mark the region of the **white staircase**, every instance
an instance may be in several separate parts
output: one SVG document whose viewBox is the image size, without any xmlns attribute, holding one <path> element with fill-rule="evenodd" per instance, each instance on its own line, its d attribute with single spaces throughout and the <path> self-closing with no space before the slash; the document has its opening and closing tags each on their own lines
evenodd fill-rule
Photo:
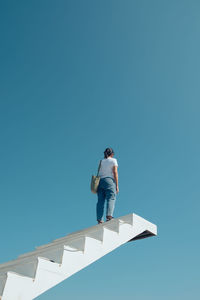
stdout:
<svg viewBox="0 0 200 300">
<path fill-rule="evenodd" d="M 100 258 L 125 243 L 131 241 L 138 239 L 157 235 L 157 226 L 135 214 L 130 214 L 102 224 L 94 226 L 84 230 L 63 237 L 43 246 L 37 247 L 35 251 L 19 256 L 17 259 L 0 265 L 0 300 L 30 300 L 34 299 L 46 291 L 72 275 Z"/>
</svg>

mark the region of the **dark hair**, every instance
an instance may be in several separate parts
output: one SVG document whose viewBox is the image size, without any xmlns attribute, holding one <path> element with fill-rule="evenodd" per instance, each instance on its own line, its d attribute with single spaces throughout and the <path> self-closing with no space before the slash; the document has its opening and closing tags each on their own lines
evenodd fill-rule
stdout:
<svg viewBox="0 0 200 300">
<path fill-rule="evenodd" d="M 113 154 L 114 154 L 114 152 L 112 148 L 106 148 L 106 150 L 104 152 L 104 158 L 107 158 Z"/>
</svg>

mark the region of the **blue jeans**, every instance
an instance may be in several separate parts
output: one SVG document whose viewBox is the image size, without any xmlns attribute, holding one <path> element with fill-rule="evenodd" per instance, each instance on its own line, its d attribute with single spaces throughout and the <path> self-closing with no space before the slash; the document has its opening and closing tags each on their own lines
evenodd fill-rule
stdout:
<svg viewBox="0 0 200 300">
<path fill-rule="evenodd" d="M 98 200 L 96 208 L 97 215 L 97 219 L 98 221 L 102 221 L 103 220 L 104 210 L 105 200 L 107 201 L 106 214 L 106 216 L 112 216 L 114 210 L 116 198 L 116 185 L 114 179 L 110 177 L 105 177 L 107 178 L 101 178 L 100 181 L 97 193 L 98 197 Z"/>
</svg>

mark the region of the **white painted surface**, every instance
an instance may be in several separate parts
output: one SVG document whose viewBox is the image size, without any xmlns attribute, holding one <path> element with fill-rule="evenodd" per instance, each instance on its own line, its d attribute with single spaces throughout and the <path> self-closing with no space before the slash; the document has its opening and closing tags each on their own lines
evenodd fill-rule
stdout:
<svg viewBox="0 0 200 300">
<path fill-rule="evenodd" d="M 35 251 L 22 255 L 17 259 L 7 263 L 0 265 L 0 300 L 31 300 L 37 297 L 41 294 L 100 258 L 125 243 L 135 238 L 139 238 L 142 233 L 146 237 L 153 235 L 157 235 L 157 226 L 134 214 L 130 214 L 110 221 L 63 237 L 43 246 L 37 247 Z"/>
</svg>

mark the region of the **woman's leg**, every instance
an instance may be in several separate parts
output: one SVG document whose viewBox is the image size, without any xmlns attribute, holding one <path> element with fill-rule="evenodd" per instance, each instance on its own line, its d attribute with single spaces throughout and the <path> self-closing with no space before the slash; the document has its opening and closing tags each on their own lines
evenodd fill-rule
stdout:
<svg viewBox="0 0 200 300">
<path fill-rule="evenodd" d="M 116 198 L 116 187 L 114 182 L 111 178 L 108 182 L 107 188 L 106 191 L 107 208 L 106 213 L 106 218 L 109 219 L 107 220 L 112 219 L 113 214 L 115 206 Z"/>
<path fill-rule="evenodd" d="M 100 223 L 103 222 L 104 208 L 106 195 L 104 189 L 103 189 L 99 187 L 98 191 L 97 195 L 98 193 L 98 200 L 96 208 L 97 217 L 97 221 Z"/>
<path fill-rule="evenodd" d="M 107 220 L 112 219 L 114 211 L 116 199 L 115 195 L 112 193 L 111 192 L 111 197 L 108 198 L 107 203 L 107 207 L 106 218 L 109 219 Z"/>
</svg>

